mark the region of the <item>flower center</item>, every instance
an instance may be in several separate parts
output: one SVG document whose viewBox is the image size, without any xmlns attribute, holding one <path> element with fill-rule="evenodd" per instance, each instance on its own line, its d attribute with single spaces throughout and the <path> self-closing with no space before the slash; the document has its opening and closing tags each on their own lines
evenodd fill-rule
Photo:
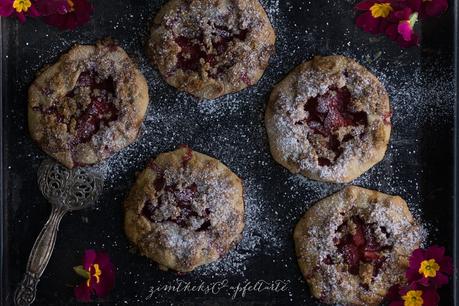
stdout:
<svg viewBox="0 0 459 306">
<path fill-rule="evenodd" d="M 407 292 L 406 295 L 402 296 L 402 298 L 404 301 L 404 306 L 421 306 L 423 305 L 422 292 L 421 290 L 411 290 Z"/>
<path fill-rule="evenodd" d="M 74 2 L 71 0 L 67 0 L 67 2 L 69 6 L 70 12 L 73 12 L 75 10 L 74 7 Z"/>
<path fill-rule="evenodd" d="M 15 8 L 18 13 L 25 12 L 29 11 L 28 10 L 31 6 L 32 5 L 30 0 L 15 0 L 13 4 L 13 8 Z"/>
<path fill-rule="evenodd" d="M 437 272 L 438 270 L 439 272 L 440 266 L 436 263 L 435 259 L 431 259 L 429 260 L 425 260 L 421 262 L 421 265 L 419 269 L 419 273 L 424 275 L 424 277 L 435 277 Z"/>
<path fill-rule="evenodd" d="M 375 18 L 381 17 L 385 18 L 388 17 L 388 16 L 393 9 L 390 3 L 374 3 L 370 8 L 371 15 Z"/>
<path fill-rule="evenodd" d="M 88 280 L 86 282 L 87 287 L 90 287 L 91 282 L 91 278 L 92 276 L 96 278 L 97 285 L 100 281 L 100 277 L 102 273 L 98 264 L 92 264 L 87 271 L 82 265 L 74 267 L 74 271 L 79 275 Z"/>
<path fill-rule="evenodd" d="M 100 269 L 98 264 L 94 264 L 89 267 L 89 275 L 91 275 L 91 271 L 93 267 L 94 269 L 94 274 L 92 274 L 96 279 L 96 283 L 99 283 L 100 281 L 100 277 L 102 273 Z M 90 285 L 91 277 L 89 277 L 86 283 L 88 288 Z"/>
</svg>

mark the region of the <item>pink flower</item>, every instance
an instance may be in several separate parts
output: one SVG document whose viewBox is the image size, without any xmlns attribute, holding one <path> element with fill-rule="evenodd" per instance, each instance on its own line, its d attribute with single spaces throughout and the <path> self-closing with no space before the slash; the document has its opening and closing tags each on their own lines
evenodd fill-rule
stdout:
<svg viewBox="0 0 459 306">
<path fill-rule="evenodd" d="M 448 283 L 449 276 L 452 275 L 453 269 L 451 257 L 445 255 L 445 247 L 432 246 L 426 249 L 418 249 L 413 252 L 409 259 L 409 267 L 406 272 L 406 276 L 409 282 L 417 282 L 424 286 L 429 286 L 431 285 L 438 288 Z"/>
<path fill-rule="evenodd" d="M 430 17 L 434 17 L 440 15 L 445 12 L 448 8 L 448 0 L 405 0 L 410 8 L 414 11 L 418 12 L 421 19 L 424 19 Z"/>
<path fill-rule="evenodd" d="M 50 25 L 57 27 L 62 30 L 70 29 L 72 30 L 88 22 L 90 19 L 93 9 L 92 5 L 86 0 L 67 0 L 68 6 L 68 11 L 64 14 L 57 13 L 46 16 L 43 17 L 44 22 Z"/>
<path fill-rule="evenodd" d="M 410 8 L 406 7 L 398 11 L 393 12 L 389 18 L 391 22 L 390 25 L 386 27 L 385 33 L 390 39 L 398 43 L 401 47 L 406 48 L 420 44 L 419 43 L 419 37 L 414 30 L 414 26 L 417 21 L 417 13 L 412 11 Z"/>
<path fill-rule="evenodd" d="M 41 15 L 37 10 L 33 2 L 29 0 L 0 0 L 0 16 L 6 17 L 13 16 L 17 17 L 20 22 L 23 23 L 26 21 L 26 16 L 33 17 L 37 17 Z"/>
<path fill-rule="evenodd" d="M 74 288 L 74 294 L 77 300 L 87 302 L 91 301 L 94 296 L 99 297 L 105 297 L 113 289 L 115 282 L 115 275 L 113 266 L 108 255 L 103 252 L 97 252 L 91 249 L 85 251 L 83 259 L 83 264 L 74 268 L 75 272 L 86 279 L 84 282 Z"/>
<path fill-rule="evenodd" d="M 394 286 L 389 290 L 389 294 L 386 296 L 386 300 L 389 302 L 389 306 L 438 306 L 440 299 L 438 294 L 434 288 L 424 287 L 416 283 L 412 283 L 411 285 L 401 289 L 397 291 L 398 286 Z"/>
</svg>

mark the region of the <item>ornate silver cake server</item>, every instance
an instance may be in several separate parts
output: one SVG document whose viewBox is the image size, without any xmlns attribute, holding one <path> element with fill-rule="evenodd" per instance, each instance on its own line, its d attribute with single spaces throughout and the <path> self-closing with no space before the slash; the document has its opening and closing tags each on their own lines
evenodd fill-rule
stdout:
<svg viewBox="0 0 459 306">
<path fill-rule="evenodd" d="M 38 172 L 38 182 L 40 190 L 46 199 L 51 203 L 52 207 L 51 215 L 41 231 L 34 244 L 29 257 L 24 278 L 18 287 L 15 294 L 14 301 L 16 306 L 29 305 L 34 301 L 38 282 L 48 263 L 53 251 L 60 221 L 67 212 L 85 208 L 96 202 L 97 199 L 103 188 L 103 177 L 95 172 L 88 169 L 80 168 L 70 170 L 51 160 L 44 160 L 40 166 Z"/>
</svg>

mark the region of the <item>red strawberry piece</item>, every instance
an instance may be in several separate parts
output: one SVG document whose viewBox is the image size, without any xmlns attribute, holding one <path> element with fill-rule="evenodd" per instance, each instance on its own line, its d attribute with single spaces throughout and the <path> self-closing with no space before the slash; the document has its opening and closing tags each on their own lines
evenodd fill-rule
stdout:
<svg viewBox="0 0 459 306">
<path fill-rule="evenodd" d="M 362 225 L 358 224 L 356 227 L 356 231 L 354 235 L 352 236 L 353 242 L 356 246 L 360 247 L 364 245 L 365 245 L 366 241 L 364 232 L 363 227 Z"/>
<path fill-rule="evenodd" d="M 348 244 L 344 246 L 343 247 L 343 254 L 347 264 L 351 267 L 349 267 L 349 272 L 352 274 L 358 274 L 359 264 L 361 256 L 360 252 L 357 246 L 356 246 L 352 244 Z"/>
<path fill-rule="evenodd" d="M 367 261 L 374 261 L 378 259 L 379 259 L 380 256 L 378 252 L 374 251 L 365 251 L 364 254 L 364 259 Z"/>
</svg>

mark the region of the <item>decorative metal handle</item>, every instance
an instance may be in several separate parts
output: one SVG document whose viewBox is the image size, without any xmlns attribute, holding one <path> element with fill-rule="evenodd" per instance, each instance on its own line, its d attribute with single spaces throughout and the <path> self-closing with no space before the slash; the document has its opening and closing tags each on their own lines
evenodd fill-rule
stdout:
<svg viewBox="0 0 459 306">
<path fill-rule="evenodd" d="M 48 263 L 53 251 L 60 221 L 67 211 L 67 209 L 63 207 L 53 207 L 51 214 L 48 220 L 41 231 L 34 244 L 29 257 L 24 278 L 17 289 L 14 298 L 15 305 L 20 306 L 30 305 L 35 300 L 36 292 L 36 288 L 40 278 L 44 271 Z"/>
</svg>

